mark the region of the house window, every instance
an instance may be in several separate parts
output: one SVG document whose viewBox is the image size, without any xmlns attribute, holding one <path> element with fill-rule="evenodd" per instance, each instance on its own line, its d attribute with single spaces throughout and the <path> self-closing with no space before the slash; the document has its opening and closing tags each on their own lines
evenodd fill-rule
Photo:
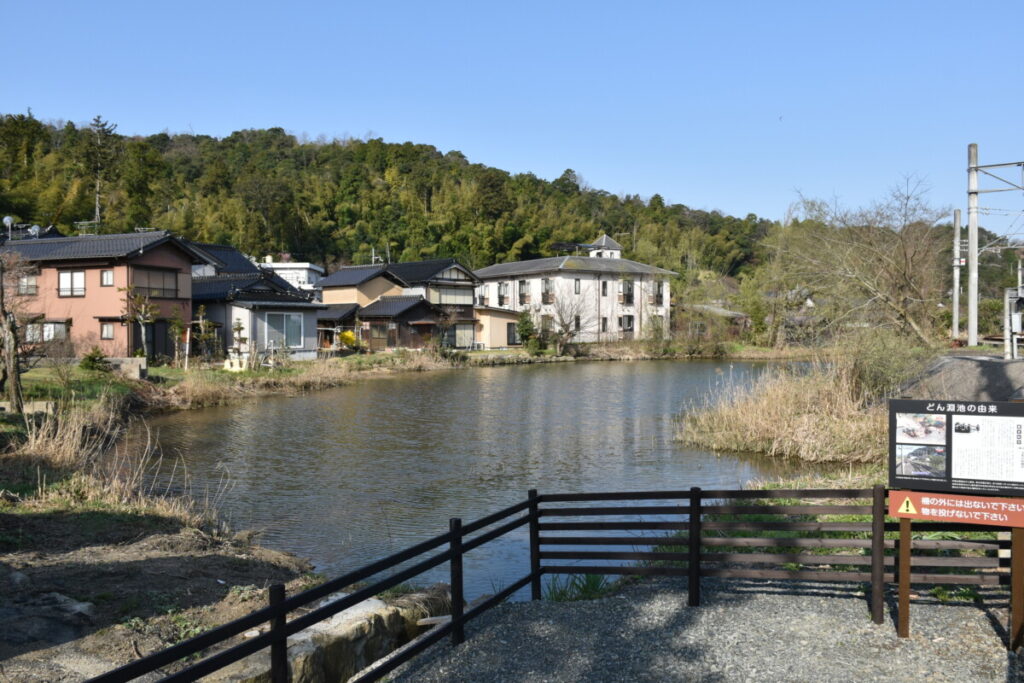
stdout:
<svg viewBox="0 0 1024 683">
<path fill-rule="evenodd" d="M 442 345 L 450 347 L 461 348 L 472 348 L 475 336 L 475 327 L 472 323 L 464 324 L 460 323 L 449 327 L 443 331 Z"/>
<path fill-rule="evenodd" d="M 554 296 L 551 278 L 542 278 L 542 304 L 552 304 L 554 301 Z"/>
<path fill-rule="evenodd" d="M 513 322 L 506 323 L 507 341 L 507 346 L 512 346 L 521 344 L 518 332 L 517 324 Z"/>
<path fill-rule="evenodd" d="M 618 320 L 620 329 L 625 331 L 629 331 L 634 329 L 634 316 L 630 315 L 619 316 Z"/>
<path fill-rule="evenodd" d="M 581 317 L 577 314 L 574 318 L 574 329 L 576 333 L 579 333 L 581 329 Z"/>
<path fill-rule="evenodd" d="M 581 290 L 581 282 L 579 278 L 575 278 L 577 279 L 574 279 L 574 294 L 580 294 Z"/>
<path fill-rule="evenodd" d="M 375 323 L 370 325 L 370 336 L 374 339 L 386 339 L 387 335 L 388 325 L 384 323 Z"/>
<path fill-rule="evenodd" d="M 546 336 L 550 334 L 553 328 L 553 316 L 549 315 L 541 315 L 541 333 Z"/>
<path fill-rule="evenodd" d="M 530 303 L 530 299 L 528 285 L 528 281 L 524 280 L 518 280 L 518 301 L 520 306 L 525 305 Z"/>
<path fill-rule="evenodd" d="M 67 339 L 68 333 L 68 324 L 65 322 L 46 322 L 44 323 L 30 323 L 25 326 L 25 341 L 32 343 Z"/>
<path fill-rule="evenodd" d="M 100 325 L 100 339 L 105 340 L 110 340 L 114 339 L 114 324 L 109 322 L 102 322 Z"/>
<path fill-rule="evenodd" d="M 497 285 L 497 307 L 503 307 L 506 305 L 508 298 L 508 292 L 509 286 L 507 282 L 502 282 Z"/>
<path fill-rule="evenodd" d="M 303 325 L 302 314 L 298 313 L 266 313 L 267 334 L 266 339 L 268 348 L 295 348 L 303 346 Z"/>
<path fill-rule="evenodd" d="M 101 286 L 108 287 L 114 286 L 114 270 L 101 270 L 100 272 Z"/>
<path fill-rule="evenodd" d="M 622 280 L 620 283 L 620 292 L 619 303 L 625 305 L 633 305 L 634 301 L 634 282 L 631 280 Z"/>
<path fill-rule="evenodd" d="M 19 276 L 18 285 L 18 294 L 25 296 L 35 295 L 38 293 L 37 276 L 36 274 Z"/>
<path fill-rule="evenodd" d="M 457 287 L 437 287 L 439 288 L 430 290 L 430 302 L 441 305 L 473 305 L 473 290 L 469 288 Z"/>
<path fill-rule="evenodd" d="M 608 321 L 607 317 L 602 317 L 601 320 L 601 332 L 603 333 L 607 332 L 608 322 Z"/>
<path fill-rule="evenodd" d="M 607 296 L 608 290 L 608 282 L 606 281 L 602 281 L 601 284 L 601 296 Z"/>
<path fill-rule="evenodd" d="M 133 269 L 132 274 L 132 282 L 135 292 L 144 296 L 149 296 L 155 298 L 174 298 L 178 297 L 177 282 L 177 271 Z"/>
<path fill-rule="evenodd" d="M 81 297 L 85 296 L 85 271 L 61 271 L 59 274 L 59 282 L 58 295 L 61 297 Z"/>
</svg>

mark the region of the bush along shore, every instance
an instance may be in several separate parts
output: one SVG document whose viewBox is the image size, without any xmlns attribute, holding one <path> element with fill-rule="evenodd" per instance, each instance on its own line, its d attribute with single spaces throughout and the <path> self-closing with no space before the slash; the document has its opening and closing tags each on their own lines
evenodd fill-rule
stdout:
<svg viewBox="0 0 1024 683">
<path fill-rule="evenodd" d="M 750 386 L 733 388 L 725 393 L 707 397 L 704 402 L 687 407 L 681 416 L 678 438 L 689 444 L 718 451 L 751 452 L 782 458 L 796 458 L 810 462 L 881 465 L 887 455 L 887 416 L 885 399 L 895 395 L 901 386 L 920 373 L 934 356 L 934 351 L 914 347 L 900 336 L 876 330 L 852 336 L 809 362 L 767 372 Z"/>
</svg>

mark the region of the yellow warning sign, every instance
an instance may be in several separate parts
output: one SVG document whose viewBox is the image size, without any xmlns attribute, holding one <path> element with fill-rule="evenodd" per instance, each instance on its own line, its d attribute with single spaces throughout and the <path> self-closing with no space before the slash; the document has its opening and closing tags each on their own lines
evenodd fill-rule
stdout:
<svg viewBox="0 0 1024 683">
<path fill-rule="evenodd" d="M 908 495 L 898 509 L 898 512 L 902 514 L 917 514 L 917 511 L 914 506 L 909 496 Z"/>
</svg>

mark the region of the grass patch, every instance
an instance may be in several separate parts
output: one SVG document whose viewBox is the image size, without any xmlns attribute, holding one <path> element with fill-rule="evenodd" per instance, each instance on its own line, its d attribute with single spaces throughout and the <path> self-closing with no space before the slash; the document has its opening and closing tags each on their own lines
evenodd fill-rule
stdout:
<svg viewBox="0 0 1024 683">
<path fill-rule="evenodd" d="M 589 574 L 574 574 L 563 576 L 553 575 L 544 588 L 544 599 L 555 602 L 565 602 L 596 599 L 608 595 L 614 588 L 614 582 L 610 581 L 605 575 Z"/>
</svg>

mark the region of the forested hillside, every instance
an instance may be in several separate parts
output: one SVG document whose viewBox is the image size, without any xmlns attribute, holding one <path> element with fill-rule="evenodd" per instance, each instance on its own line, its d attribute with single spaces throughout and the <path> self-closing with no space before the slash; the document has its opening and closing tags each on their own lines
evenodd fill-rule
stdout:
<svg viewBox="0 0 1024 683">
<path fill-rule="evenodd" d="M 702 270 L 733 276 L 758 263 L 758 244 L 773 224 L 754 215 L 738 218 L 664 203 L 661 197 L 617 196 L 585 186 L 571 169 L 550 183 L 531 174 L 512 174 L 467 160 L 459 151 L 443 152 L 427 144 L 392 144 L 379 139 L 301 141 L 279 128 L 237 131 L 223 140 L 204 135 L 159 133 L 145 137 L 121 137 L 114 123 L 97 118 L 88 126 L 40 121 L 30 114 L 5 114 L 0 121 L 0 215 L 13 215 L 19 222 L 58 226 L 64 233 L 75 234 L 74 222 L 100 220 L 99 232 L 120 232 L 143 226 L 167 229 L 194 240 L 232 244 L 253 255 L 282 252 L 328 265 L 369 262 L 372 248 L 396 261 L 453 256 L 476 268 L 499 262 L 551 255 L 553 242 L 588 242 L 605 232 L 624 244 L 626 256 L 694 276 Z"/>
</svg>

